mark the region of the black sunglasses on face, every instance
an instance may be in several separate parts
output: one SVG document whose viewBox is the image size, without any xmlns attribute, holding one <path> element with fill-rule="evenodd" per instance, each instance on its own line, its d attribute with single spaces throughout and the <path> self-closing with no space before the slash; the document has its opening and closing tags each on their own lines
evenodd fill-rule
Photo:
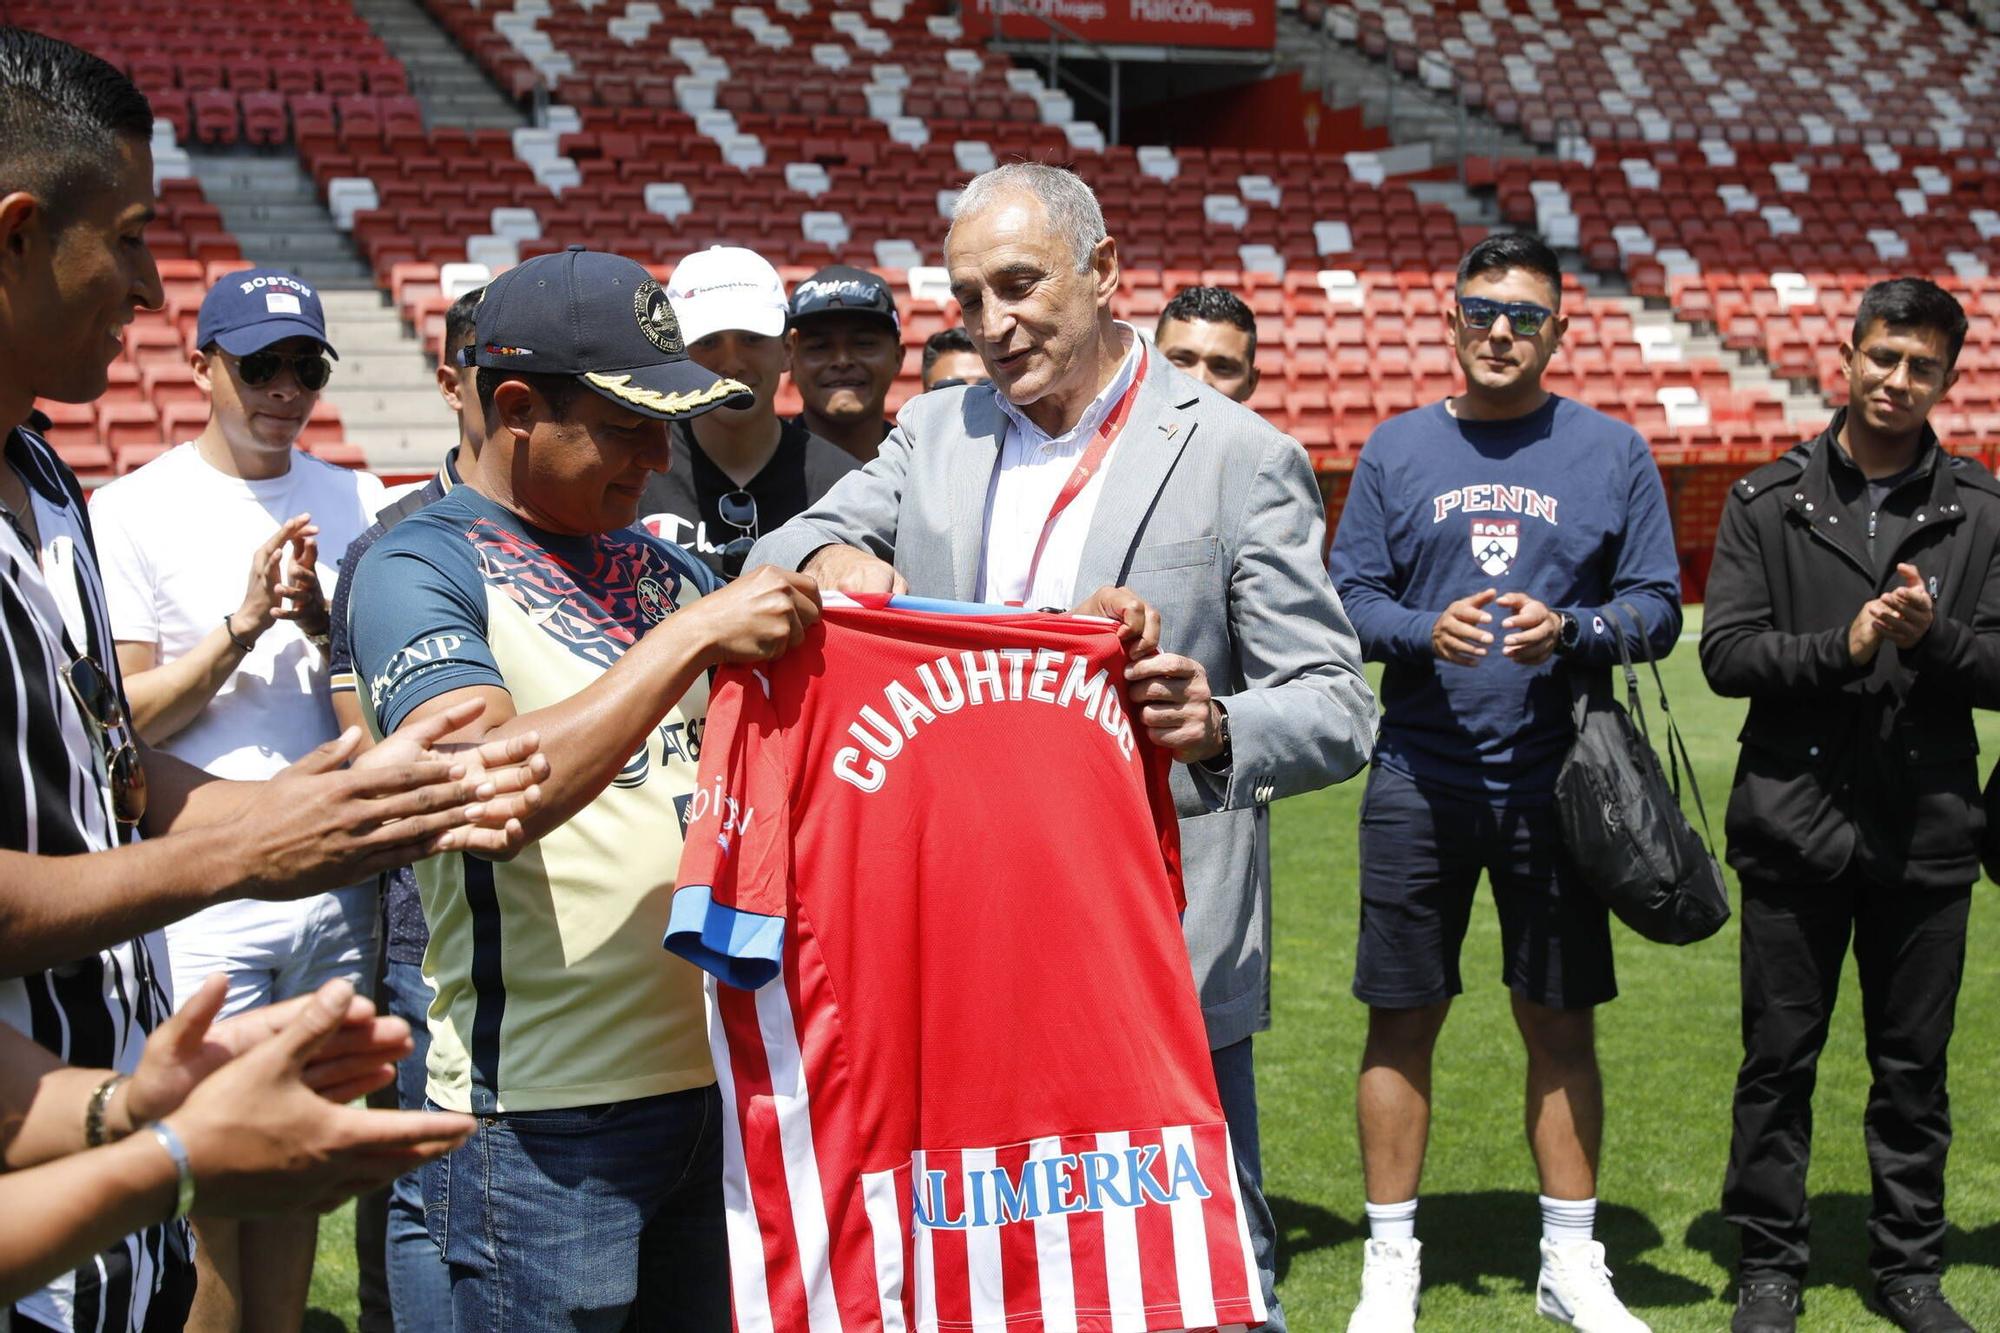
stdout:
<svg viewBox="0 0 2000 1333">
<path fill-rule="evenodd" d="M 1507 316 L 1511 330 L 1518 336 L 1529 338 L 1537 336 L 1546 322 L 1554 318 L 1555 312 L 1547 307 L 1527 302 L 1501 302 L 1478 298 L 1461 298 L 1456 302 L 1465 326 L 1482 330 L 1491 328 L 1502 314 Z"/>
<path fill-rule="evenodd" d="M 260 387 L 270 382 L 287 366 L 292 370 L 301 388 L 308 392 L 316 392 L 324 388 L 330 378 L 331 364 L 322 353 L 288 355 L 267 351 L 260 351 L 238 358 L 237 365 L 239 377 L 249 386 Z"/>
<path fill-rule="evenodd" d="M 137 751 L 127 734 L 114 747 L 111 733 L 126 731 L 127 721 L 119 694 L 104 671 L 89 657 L 75 659 L 61 671 L 107 762 L 112 791 L 114 814 L 120 823 L 130 826 L 140 821 L 146 808 L 147 789 L 145 774 Z"/>
<path fill-rule="evenodd" d="M 725 575 L 732 578 L 740 574 L 745 561 L 759 534 L 758 512 L 754 497 L 740 488 L 720 495 L 717 501 L 718 516 L 727 524 L 743 534 L 724 544 L 718 551 Z"/>
</svg>

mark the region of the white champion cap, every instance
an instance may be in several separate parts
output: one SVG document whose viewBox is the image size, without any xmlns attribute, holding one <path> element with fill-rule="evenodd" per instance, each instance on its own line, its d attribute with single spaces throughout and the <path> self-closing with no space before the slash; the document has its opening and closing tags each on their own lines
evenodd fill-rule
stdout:
<svg viewBox="0 0 2000 1333">
<path fill-rule="evenodd" d="M 721 330 L 740 330 L 776 337 L 785 331 L 788 307 L 782 282 L 775 268 L 757 252 L 741 247 L 715 246 L 684 258 L 671 272 L 666 291 L 684 340 L 690 344 Z"/>
</svg>

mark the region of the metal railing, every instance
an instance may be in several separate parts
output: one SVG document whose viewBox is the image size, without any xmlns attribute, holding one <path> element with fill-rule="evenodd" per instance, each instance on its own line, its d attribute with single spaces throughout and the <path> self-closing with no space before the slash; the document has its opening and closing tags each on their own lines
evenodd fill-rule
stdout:
<svg viewBox="0 0 2000 1333">
<path fill-rule="evenodd" d="M 1018 0 L 993 0 L 991 13 L 993 39 L 996 46 L 1042 61 L 1047 66 L 1049 83 L 1060 90 L 1083 94 L 1104 108 L 1107 121 L 1106 142 L 1113 145 L 1120 143 L 1122 102 L 1120 57 L 1056 20 L 1034 12 Z M 1082 50 L 1084 58 L 1106 62 L 1109 70 L 1109 91 L 1097 88 L 1091 81 L 1061 66 L 1065 46 Z M 1004 21 L 1009 17 L 1030 20 L 1046 30 L 1045 50 L 1035 49 L 1043 45 L 1043 39 L 1010 37 L 1004 31 Z"/>
</svg>

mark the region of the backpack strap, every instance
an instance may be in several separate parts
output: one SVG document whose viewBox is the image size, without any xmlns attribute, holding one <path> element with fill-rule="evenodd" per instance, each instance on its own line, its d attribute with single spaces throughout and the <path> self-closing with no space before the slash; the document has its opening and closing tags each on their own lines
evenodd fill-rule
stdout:
<svg viewBox="0 0 2000 1333">
<path fill-rule="evenodd" d="M 1656 659 L 1648 650 L 1646 658 L 1655 681 L 1660 709 L 1667 722 L 1668 734 L 1668 748 L 1673 788 L 1676 798 L 1680 796 L 1680 770 L 1685 767 L 1689 790 L 1695 802 L 1705 841 L 1712 847 L 1713 839 L 1692 762 L 1672 713 Z M 1618 623 L 1617 612 L 1621 611 L 1631 619 L 1635 638 L 1645 647 L 1643 622 L 1636 608 L 1628 601 L 1619 601 L 1613 608 L 1613 626 Z"/>
<path fill-rule="evenodd" d="M 426 507 L 430 501 L 424 494 L 424 488 L 420 487 L 403 494 L 376 513 L 376 520 L 382 524 L 385 532 L 410 515 Z"/>
</svg>

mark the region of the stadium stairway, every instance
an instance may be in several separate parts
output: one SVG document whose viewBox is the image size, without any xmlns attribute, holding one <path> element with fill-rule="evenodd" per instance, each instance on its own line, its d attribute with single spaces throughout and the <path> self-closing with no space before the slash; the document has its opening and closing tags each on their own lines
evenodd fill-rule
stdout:
<svg viewBox="0 0 2000 1333">
<path fill-rule="evenodd" d="M 312 180 L 293 154 L 269 155 L 241 148 L 233 152 L 195 151 L 188 155 L 205 197 L 220 209 L 224 224 L 239 241 L 246 260 L 291 271 L 319 289 L 340 360 L 327 395 L 340 412 L 349 446 L 358 447 L 370 468 L 391 475 L 429 470 L 449 432 L 419 336 L 409 330 L 322 203 Z"/>
<path fill-rule="evenodd" d="M 291 153 L 272 155 L 241 148 L 232 151 L 193 150 L 188 155 L 205 199 L 220 209 L 224 225 L 236 237 L 246 257 L 259 264 L 284 268 L 323 289 L 373 288 L 371 269 L 362 261 L 321 202 L 313 180 Z"/>
<path fill-rule="evenodd" d="M 454 438 L 455 427 L 437 392 L 432 364 L 422 344 L 372 282 L 367 290 L 325 290 L 322 294 L 330 335 L 341 355 L 327 394 L 340 409 L 348 443 L 362 449 L 370 469 L 389 478 L 431 473 Z"/>
<path fill-rule="evenodd" d="M 430 128 L 446 127 L 514 129 L 528 123 L 522 111 L 501 94 L 489 78 L 416 0 L 351 0 L 352 6 L 407 69 L 412 92 L 423 107 L 425 125 Z"/>
<path fill-rule="evenodd" d="M 1337 110 L 1360 106 L 1365 124 L 1386 129 L 1398 146 L 1427 142 L 1437 162 L 1454 162 L 1460 144 L 1458 111 L 1450 95 L 1427 85 L 1425 79 L 1397 71 L 1392 92 L 1383 63 L 1335 39 L 1298 16 L 1281 10 L 1278 17 L 1277 63 L 1280 69 L 1301 71 L 1306 90 L 1332 89 L 1330 105 Z M 1515 130 L 1487 117 L 1473 117 L 1467 135 L 1481 153 L 1502 157 L 1535 158 L 1544 153 Z"/>
<path fill-rule="evenodd" d="M 291 270 L 319 288 L 340 360 L 327 396 L 339 409 L 348 445 L 359 450 L 370 468 L 391 476 L 429 472 L 450 434 L 420 333 L 412 331 L 378 285 L 372 271 L 328 211 L 313 180 L 294 153 L 266 154 L 239 147 L 234 151 L 193 151 L 189 156 L 205 197 L 221 210 L 224 223 L 252 262 Z M 404 67 L 428 128 L 513 130 L 526 119 L 415 0 L 352 0 L 352 6 Z"/>
<path fill-rule="evenodd" d="M 1593 281 L 1587 277 L 1584 285 L 1598 297 L 1615 297 L 1630 313 L 1642 347 L 1670 349 L 1650 354 L 1687 362 L 1716 361 L 1729 371 L 1732 391 L 1776 398 L 1783 404 L 1785 420 L 1794 427 L 1801 438 L 1821 428 L 1829 417 L 1829 408 L 1819 396 L 1775 375 L 1767 363 L 1726 346 L 1713 330 L 1704 332 L 1681 320 L 1669 309 L 1649 308 L 1644 299 L 1621 291 L 1622 284 L 1612 279 Z M 1650 337 L 1646 330 L 1658 330 Z"/>
</svg>

